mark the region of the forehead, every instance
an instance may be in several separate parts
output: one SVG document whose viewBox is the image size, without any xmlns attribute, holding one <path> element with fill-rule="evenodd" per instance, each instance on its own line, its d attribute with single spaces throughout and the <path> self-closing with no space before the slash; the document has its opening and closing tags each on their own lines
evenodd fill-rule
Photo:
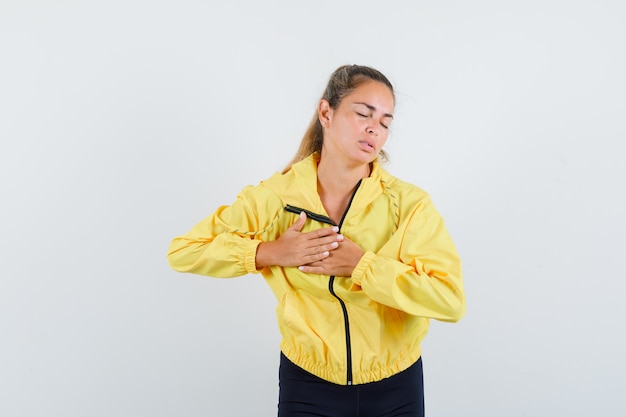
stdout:
<svg viewBox="0 0 626 417">
<path fill-rule="evenodd" d="M 365 103 L 372 106 L 385 113 L 392 113 L 395 105 L 393 94 L 389 88 L 383 83 L 376 81 L 366 81 L 353 90 L 351 93 L 344 97 L 343 103 L 351 105 L 355 103 Z"/>
</svg>

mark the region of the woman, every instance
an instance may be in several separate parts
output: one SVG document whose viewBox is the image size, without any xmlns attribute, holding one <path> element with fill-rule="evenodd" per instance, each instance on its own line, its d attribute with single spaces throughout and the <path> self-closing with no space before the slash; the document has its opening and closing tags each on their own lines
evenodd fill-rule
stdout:
<svg viewBox="0 0 626 417">
<path fill-rule="evenodd" d="M 464 315 L 465 302 L 459 257 L 440 216 L 423 190 L 394 178 L 380 166 L 379 159 L 387 158 L 382 149 L 387 139 L 395 103 L 392 85 L 383 74 L 369 67 L 353 65 L 340 67 L 333 73 L 295 158 L 286 169 L 255 186 L 246 187 L 231 206 L 224 206 L 171 243 L 168 258 L 174 270 L 218 277 L 232 277 L 261 272 L 278 299 L 277 316 L 282 337 L 281 346 L 279 416 L 424 416 L 420 343 L 427 332 L 430 318 L 454 322 Z"/>
</svg>

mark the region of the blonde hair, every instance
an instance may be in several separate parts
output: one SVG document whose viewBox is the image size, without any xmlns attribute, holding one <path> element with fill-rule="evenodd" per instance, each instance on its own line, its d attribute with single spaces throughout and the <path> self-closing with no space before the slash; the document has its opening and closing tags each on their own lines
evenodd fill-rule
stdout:
<svg viewBox="0 0 626 417">
<path fill-rule="evenodd" d="M 380 82 L 387 86 L 393 95 L 394 91 L 393 87 L 389 80 L 379 71 L 371 67 L 356 65 L 344 65 L 336 69 L 331 75 L 327 85 L 321 98 L 327 100 L 331 108 L 335 109 L 341 103 L 342 99 L 362 84 L 368 81 L 375 81 Z M 323 130 L 316 110 L 310 123 L 305 132 L 299 147 L 295 155 L 291 161 L 283 171 L 284 172 L 288 171 L 292 165 L 306 158 L 314 153 L 321 153 L 323 141 Z M 388 156 L 382 149 L 379 154 L 379 158 L 384 161 L 388 160 Z"/>
</svg>

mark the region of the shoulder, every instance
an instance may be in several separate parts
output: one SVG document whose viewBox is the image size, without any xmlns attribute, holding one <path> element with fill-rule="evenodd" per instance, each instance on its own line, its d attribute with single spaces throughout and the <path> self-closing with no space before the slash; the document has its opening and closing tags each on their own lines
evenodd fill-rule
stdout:
<svg viewBox="0 0 626 417">
<path fill-rule="evenodd" d="M 311 159 L 308 158 L 293 165 L 290 169 L 283 173 L 277 172 L 265 179 L 260 181 L 257 185 L 245 187 L 239 195 L 243 198 L 253 200 L 258 204 L 274 203 L 280 205 L 293 200 L 298 201 L 316 192 L 316 171 L 315 166 Z"/>
<path fill-rule="evenodd" d="M 378 168 L 380 181 L 386 191 L 392 193 L 404 203 L 412 206 L 420 202 L 430 202 L 430 196 L 428 192 L 416 185 L 400 179 L 390 174 L 388 171 L 381 167 Z"/>
<path fill-rule="evenodd" d="M 292 165 L 286 172 L 282 173 L 277 172 L 269 178 L 261 182 L 261 186 L 271 190 L 282 197 L 287 199 L 296 198 L 313 193 L 317 193 L 317 166 L 312 156 Z"/>
<path fill-rule="evenodd" d="M 290 170 L 285 173 L 277 172 L 268 178 L 261 181 L 258 186 L 264 188 L 278 191 L 284 187 L 288 184 L 294 179 L 294 175 L 293 170 Z"/>
<path fill-rule="evenodd" d="M 275 189 L 280 189 L 280 181 L 277 181 L 281 174 L 275 174 L 267 178 L 262 180 L 255 184 L 249 184 L 240 189 L 237 195 L 236 204 L 243 204 L 250 207 L 256 207 L 260 209 L 266 210 L 272 207 L 281 205 L 279 197 Z"/>
</svg>

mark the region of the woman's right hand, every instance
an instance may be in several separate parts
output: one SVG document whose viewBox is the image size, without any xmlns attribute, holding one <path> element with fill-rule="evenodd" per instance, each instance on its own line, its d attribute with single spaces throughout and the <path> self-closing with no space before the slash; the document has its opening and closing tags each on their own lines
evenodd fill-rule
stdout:
<svg viewBox="0 0 626 417">
<path fill-rule="evenodd" d="M 279 238 L 273 241 L 260 243 L 257 248 L 256 261 L 256 267 L 259 269 L 268 266 L 297 267 L 321 260 L 329 256 L 329 252 L 337 248 L 339 240 L 341 239 L 336 226 L 320 229 L 305 233 L 300 233 L 307 219 L 306 214 L 302 211 L 298 220 L 291 225 Z"/>
</svg>

